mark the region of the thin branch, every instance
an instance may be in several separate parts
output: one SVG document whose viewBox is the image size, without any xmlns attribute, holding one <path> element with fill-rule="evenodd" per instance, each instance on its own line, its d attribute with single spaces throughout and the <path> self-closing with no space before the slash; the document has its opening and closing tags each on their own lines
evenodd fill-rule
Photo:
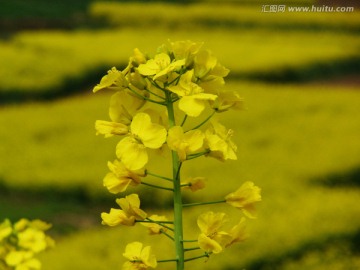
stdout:
<svg viewBox="0 0 360 270">
<path fill-rule="evenodd" d="M 173 179 L 159 175 L 156 174 L 148 171 L 147 169 L 145 173 L 145 174 L 159 178 L 165 180 L 173 182 Z"/>
<path fill-rule="evenodd" d="M 227 201 L 225 200 L 220 200 L 218 201 L 205 202 L 191 203 L 187 204 L 183 204 L 183 207 L 188 207 L 197 206 L 204 205 L 215 204 L 224 203 Z"/>
<path fill-rule="evenodd" d="M 189 130 L 199 129 L 197 128 L 199 128 L 211 119 L 212 117 L 216 112 L 215 109 L 205 120 L 196 126 Z"/>
<path fill-rule="evenodd" d="M 173 191 L 173 188 L 169 188 L 156 185 L 148 183 L 142 181 L 141 184 L 155 188 L 164 190 Z"/>
<path fill-rule="evenodd" d="M 198 256 L 190 258 L 183 260 L 186 262 L 202 258 L 207 257 L 208 259 L 210 255 L 207 253 L 204 254 L 199 256 Z"/>
</svg>

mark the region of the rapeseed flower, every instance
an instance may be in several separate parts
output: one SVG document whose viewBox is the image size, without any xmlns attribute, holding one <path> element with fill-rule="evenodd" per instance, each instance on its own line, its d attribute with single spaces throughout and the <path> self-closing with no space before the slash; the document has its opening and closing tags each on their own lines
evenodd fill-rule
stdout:
<svg viewBox="0 0 360 270">
<path fill-rule="evenodd" d="M 41 265 L 40 261 L 34 258 L 33 257 L 33 253 L 29 251 L 19 251 L 13 250 L 8 253 L 5 258 L 5 263 L 9 266 L 16 270 L 36 270 L 41 269 Z"/>
<path fill-rule="evenodd" d="M 167 131 L 164 127 L 156 123 L 152 123 L 149 115 L 145 113 L 137 113 L 134 117 L 130 125 L 130 131 L 129 135 L 121 140 L 118 144 L 116 148 L 116 154 L 118 158 L 122 161 L 127 168 L 131 170 L 138 170 L 144 167 L 148 161 L 148 156 L 146 148 L 159 149 L 163 144 L 166 140 Z"/>
<path fill-rule="evenodd" d="M 154 75 L 151 79 L 156 80 L 161 77 L 169 74 L 175 70 L 177 70 L 182 67 L 185 63 L 185 59 L 177 60 L 173 62 L 172 63 L 170 57 L 168 54 L 164 53 L 158 53 L 153 59 L 149 59 L 145 64 L 140 64 L 138 68 L 139 73 L 142 75 L 146 76 L 150 76 Z"/>
<path fill-rule="evenodd" d="M 203 89 L 197 84 L 193 80 L 194 70 L 190 70 L 183 74 L 180 79 L 178 85 L 173 85 L 168 87 L 169 90 L 174 93 L 181 97 L 178 105 L 179 109 L 186 113 L 188 116 L 195 117 L 199 116 L 204 109 L 205 109 L 206 101 L 210 100 L 214 100 L 218 97 L 214 94 L 204 93 Z"/>
<path fill-rule="evenodd" d="M 93 89 L 94 93 L 100 90 L 104 89 L 108 89 L 121 90 L 127 87 L 128 83 L 125 77 L 125 75 L 114 67 L 112 67 L 112 69 L 108 71 L 108 75 L 103 76 L 99 84 L 96 85 Z"/>
<path fill-rule="evenodd" d="M 255 203 L 261 201 L 261 190 L 259 187 L 255 186 L 253 182 L 247 181 L 238 189 L 236 191 L 229 194 L 225 197 L 226 202 L 232 206 L 242 210 L 245 215 L 250 218 L 255 218 L 255 211 L 256 211 L 255 207 Z"/>
<path fill-rule="evenodd" d="M 121 123 L 112 122 L 100 120 L 95 121 L 95 125 L 96 135 L 104 135 L 105 138 L 111 137 L 114 135 L 124 135 L 128 133 L 128 126 L 125 125 Z"/>
<path fill-rule="evenodd" d="M 167 144 L 170 149 L 177 152 L 179 157 L 180 161 L 185 161 L 187 156 L 192 153 L 194 153 L 202 148 L 204 139 L 204 134 L 199 130 L 192 130 L 185 133 L 184 132 L 181 126 L 175 126 L 170 128 L 168 132 Z"/>
<path fill-rule="evenodd" d="M 227 247 L 235 243 L 242 242 L 248 238 L 249 236 L 249 235 L 246 230 L 245 218 L 243 217 L 238 224 L 233 227 L 232 228 L 229 233 L 231 237 L 231 239 L 228 243 L 227 242 L 225 247 Z"/>
<path fill-rule="evenodd" d="M 203 45 L 203 43 L 196 43 L 189 40 L 185 40 L 187 41 L 182 41 L 170 42 L 171 50 L 173 54 L 175 59 L 178 60 L 185 59 L 185 64 L 188 68 L 193 62 L 195 56 Z"/>
<path fill-rule="evenodd" d="M 103 179 L 103 183 L 110 193 L 116 194 L 120 192 L 124 192 L 129 185 L 135 186 L 141 183 L 141 177 L 146 175 L 145 174 L 144 170 L 140 170 L 134 171 L 128 169 L 122 162 L 116 160 L 112 163 L 108 161 L 108 167 L 110 171 Z"/>
<path fill-rule="evenodd" d="M 222 226 L 227 222 L 226 213 L 216 213 L 209 211 L 199 216 L 197 222 L 199 228 L 201 232 L 198 238 L 198 243 L 200 248 L 209 253 L 216 253 L 214 254 L 220 253 L 229 241 L 231 241 L 232 237 L 229 233 L 221 230 Z"/>
<path fill-rule="evenodd" d="M 145 100 L 137 97 L 128 90 L 124 90 L 115 93 L 111 96 L 110 103 L 109 114 L 110 118 L 113 122 L 120 123 L 126 125 L 130 125 L 134 116 L 138 111 L 145 103 Z"/>
<path fill-rule="evenodd" d="M 122 224 L 128 226 L 133 226 L 137 219 L 141 220 L 145 219 L 147 215 L 144 211 L 140 209 L 140 202 L 139 198 L 137 194 L 131 194 L 123 198 L 117 199 L 116 201 L 118 205 L 119 205 L 121 209 L 117 209 L 111 208 L 109 213 L 102 212 L 101 216 L 103 225 L 114 226 Z"/>
<path fill-rule="evenodd" d="M 205 177 L 191 177 L 180 183 L 185 186 L 182 187 L 185 189 L 189 189 L 193 192 L 200 190 L 204 188 L 205 188 Z"/>
<path fill-rule="evenodd" d="M 227 130 L 224 126 L 219 123 L 215 121 L 212 121 L 209 128 L 205 132 L 205 140 L 210 150 L 209 156 L 214 157 L 222 161 L 224 161 L 228 159 L 235 160 L 237 159 L 236 152 L 237 148 L 231 139 L 233 132 L 231 129 Z"/>
<path fill-rule="evenodd" d="M 123 256 L 129 260 L 128 262 L 125 262 L 122 268 L 124 270 L 144 270 L 150 268 L 156 268 L 157 264 L 156 256 L 152 254 L 150 246 L 143 247 L 143 244 L 139 242 L 132 242 L 134 243 L 129 243 L 126 247 Z"/>
</svg>

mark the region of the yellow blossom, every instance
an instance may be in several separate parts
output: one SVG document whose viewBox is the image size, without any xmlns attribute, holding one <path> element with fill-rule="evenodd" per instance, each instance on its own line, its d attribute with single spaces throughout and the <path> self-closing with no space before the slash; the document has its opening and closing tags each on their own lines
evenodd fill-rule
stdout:
<svg viewBox="0 0 360 270">
<path fill-rule="evenodd" d="M 166 227 L 162 226 L 159 224 L 151 222 L 144 222 L 146 223 L 141 223 L 141 224 L 149 229 L 149 233 L 152 234 L 159 234 L 162 232 L 166 231 L 167 229 Z M 153 215 L 149 217 L 149 220 L 159 222 L 164 221 L 168 221 L 168 220 L 165 216 Z"/>
<path fill-rule="evenodd" d="M 113 88 L 117 90 L 121 90 L 127 86 L 127 84 L 128 84 L 124 75 L 121 71 L 119 71 L 114 67 L 112 67 L 112 69 L 108 71 L 108 75 L 103 76 L 99 84 L 96 85 L 93 89 L 94 93 L 100 90 L 108 88 Z"/>
<path fill-rule="evenodd" d="M 239 94 L 234 91 L 217 90 L 217 94 L 218 98 L 214 101 L 209 101 L 212 108 L 218 112 L 224 112 L 230 109 L 234 109 L 237 110 L 242 109 L 243 105 L 243 100 L 240 96 Z"/>
<path fill-rule="evenodd" d="M 149 76 L 154 75 L 152 80 L 155 80 L 163 76 L 168 74 L 173 71 L 178 69 L 185 64 L 185 60 L 184 59 L 178 60 L 174 62 L 171 63 L 171 60 L 169 55 L 165 53 L 160 53 L 156 55 L 155 55 L 154 59 L 150 59 L 144 64 L 139 65 L 138 70 L 142 75 Z"/>
<path fill-rule="evenodd" d="M 103 181 L 104 186 L 108 189 L 110 193 L 117 194 L 117 193 L 125 191 L 129 185 L 135 186 L 141 183 L 141 179 L 140 177 L 145 175 L 144 170 L 133 171 L 126 168 L 125 165 L 117 160 L 115 160 L 114 163 L 108 162 L 108 167 L 110 171 L 104 178 Z"/>
<path fill-rule="evenodd" d="M 226 247 L 238 242 L 242 242 L 248 238 L 249 236 L 246 230 L 245 219 L 243 216 L 238 224 L 233 227 L 230 232 L 231 240 L 226 245 Z"/>
<path fill-rule="evenodd" d="M 137 194 L 131 194 L 123 198 L 117 199 L 116 201 L 118 205 L 119 205 L 121 209 L 117 209 L 111 208 L 109 213 L 102 212 L 101 216 L 103 225 L 114 226 L 121 224 L 128 226 L 133 226 L 137 219 L 141 220 L 145 219 L 147 215 L 144 211 L 140 209 L 140 202 L 139 198 Z"/>
<path fill-rule="evenodd" d="M 132 194 L 128 195 L 124 198 L 117 199 L 116 201 L 119 206 L 130 216 L 135 216 L 135 218 L 140 219 L 142 220 L 146 218 L 147 214 L 142 210 L 140 208 L 140 200 L 138 195 L 136 194 Z"/>
<path fill-rule="evenodd" d="M 236 152 L 237 148 L 231 139 L 233 132 L 231 129 L 227 130 L 224 126 L 217 122 L 212 121 L 210 126 L 205 132 L 205 140 L 208 146 L 211 151 L 208 155 L 223 161 L 228 159 L 235 160 L 237 159 Z"/>
<path fill-rule="evenodd" d="M 182 188 L 189 189 L 193 192 L 197 191 L 201 189 L 205 188 L 205 178 L 203 177 L 192 177 L 185 180 L 185 181 L 180 184 L 185 185 L 187 185 Z"/>
<path fill-rule="evenodd" d="M 148 156 L 146 148 L 157 149 L 161 147 L 166 140 L 166 129 L 162 126 L 158 124 L 152 123 L 149 115 L 145 113 L 137 113 L 134 117 L 131 123 L 130 128 L 130 134 L 119 142 L 116 148 L 116 153 L 117 157 L 121 160 L 128 169 L 132 170 L 136 170 L 140 169 L 144 167 L 148 161 Z"/>
<path fill-rule="evenodd" d="M 176 60 L 185 59 L 185 65 L 189 67 L 192 63 L 195 56 L 203 45 L 203 43 L 196 43 L 189 40 L 185 40 L 187 41 L 181 41 L 171 42 L 170 41 L 171 49 Z"/>
<path fill-rule="evenodd" d="M 227 203 L 237 208 L 241 209 L 246 216 L 250 218 L 255 218 L 255 203 L 261 201 L 261 190 L 259 187 L 255 186 L 253 182 L 247 181 L 238 189 L 234 192 L 229 194 L 225 197 Z"/>
<path fill-rule="evenodd" d="M 114 122 L 121 123 L 126 125 L 130 125 L 134 115 L 136 114 L 141 107 L 145 104 L 145 100 L 135 96 L 134 94 L 127 90 L 123 90 L 115 93 L 111 96 L 110 103 L 109 113 L 110 119 Z"/>
<path fill-rule="evenodd" d="M 220 253 L 229 241 L 231 241 L 232 237 L 229 233 L 220 230 L 223 225 L 227 221 L 225 213 L 216 213 L 209 211 L 199 216 L 197 223 L 200 229 L 201 233 L 198 238 L 198 243 L 200 248 L 207 252 L 216 253 Z"/>
<path fill-rule="evenodd" d="M 10 251 L 5 258 L 5 261 L 8 266 L 12 267 L 16 270 L 36 270 L 41 268 L 41 263 L 37 259 L 33 258 L 33 253 L 29 251 Z"/>
<path fill-rule="evenodd" d="M 12 232 L 13 229 L 12 228 L 10 220 L 6 219 L 0 224 L 0 242 L 4 239 L 8 237 Z"/>
<path fill-rule="evenodd" d="M 175 126 L 168 130 L 168 134 L 167 143 L 170 149 L 177 152 L 179 156 L 180 161 L 186 160 L 187 155 L 195 152 L 202 148 L 204 139 L 204 134 L 199 130 L 192 130 L 185 133 L 184 132 L 181 126 Z"/>
<path fill-rule="evenodd" d="M 104 213 L 106 212 L 101 213 L 102 223 L 104 225 L 112 226 L 116 226 L 121 224 L 127 226 L 133 226 L 135 223 L 135 217 L 133 216 L 128 216 L 126 212 L 122 210 L 118 209 L 111 208 L 109 213 Z"/>
<path fill-rule="evenodd" d="M 178 105 L 180 110 L 186 113 L 188 116 L 195 117 L 199 116 L 205 108 L 206 102 L 208 100 L 214 100 L 218 97 L 213 94 L 204 93 L 204 90 L 197 84 L 193 82 L 194 71 L 190 70 L 183 74 L 180 79 L 178 85 L 168 86 L 170 91 L 177 94 L 181 98 Z"/>
<path fill-rule="evenodd" d="M 134 242 L 127 245 L 124 254 L 123 252 L 123 256 L 129 260 L 129 261 L 124 264 L 122 269 L 125 270 L 143 270 L 149 268 L 155 268 L 157 265 L 157 261 L 155 255 L 152 254 L 150 246 L 143 247 L 143 244 L 139 242 Z"/>
<path fill-rule="evenodd" d="M 229 72 L 230 71 L 218 63 L 217 59 L 213 56 L 211 52 L 207 50 L 203 50 L 198 53 L 195 58 L 194 63 L 194 67 L 195 77 L 200 79 L 203 81 L 209 80 L 213 80 L 219 77 L 224 77 L 228 75 Z"/>
<path fill-rule="evenodd" d="M 23 231 L 18 233 L 18 245 L 23 248 L 34 252 L 37 253 L 41 251 L 46 249 L 47 245 L 45 232 L 29 227 Z"/>
<path fill-rule="evenodd" d="M 111 137 L 114 135 L 124 135 L 128 133 L 128 126 L 125 125 L 121 123 L 112 122 L 100 120 L 97 120 L 95 123 L 96 135 L 98 135 L 100 134 L 105 136 L 105 138 Z"/>
</svg>

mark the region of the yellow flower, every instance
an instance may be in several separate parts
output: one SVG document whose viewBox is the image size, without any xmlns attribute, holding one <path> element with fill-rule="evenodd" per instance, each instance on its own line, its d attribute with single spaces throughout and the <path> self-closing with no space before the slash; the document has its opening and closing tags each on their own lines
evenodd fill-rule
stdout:
<svg viewBox="0 0 360 270">
<path fill-rule="evenodd" d="M 93 89 L 94 93 L 100 90 L 108 88 L 112 88 L 117 90 L 121 90 L 126 87 L 127 87 L 127 83 L 128 84 L 124 75 L 121 71 L 119 71 L 114 67 L 112 67 L 112 69 L 108 71 L 108 75 L 103 76 L 99 84 L 96 85 Z"/>
<path fill-rule="evenodd" d="M 213 80 L 219 77 L 224 77 L 228 75 L 229 72 L 230 71 L 218 63 L 216 58 L 212 55 L 210 51 L 206 50 L 204 50 L 199 52 L 196 56 L 194 60 L 194 67 L 195 77 L 200 79 L 203 81 L 209 80 Z"/>
<path fill-rule="evenodd" d="M 204 134 L 199 130 L 192 130 L 184 133 L 181 126 L 175 126 L 170 128 L 168 132 L 167 144 L 170 149 L 177 152 L 179 156 L 180 161 L 186 160 L 187 155 L 195 152 L 202 148 L 204 139 Z"/>
<path fill-rule="evenodd" d="M 238 242 L 242 242 L 248 238 L 249 236 L 246 230 L 245 219 L 243 216 L 238 224 L 233 227 L 230 232 L 231 240 L 231 241 L 226 244 L 226 247 Z"/>
<path fill-rule="evenodd" d="M 253 182 L 247 181 L 238 189 L 234 192 L 229 194 L 225 197 L 227 203 L 233 206 L 234 207 L 241 209 L 246 216 L 250 218 L 255 218 L 255 203 L 261 201 L 261 190 L 259 187 L 255 186 Z"/>
<path fill-rule="evenodd" d="M 157 261 L 155 255 L 152 254 L 150 246 L 143 247 L 143 244 L 139 242 L 132 242 L 134 243 L 129 243 L 126 247 L 125 251 L 122 255 L 129 260 L 129 261 L 124 264 L 122 269 L 125 270 L 143 270 L 149 268 L 155 268 L 157 265 Z"/>
<path fill-rule="evenodd" d="M 176 60 L 185 59 L 185 65 L 189 67 L 192 63 L 195 56 L 203 45 L 203 43 L 196 43 L 189 40 L 185 40 L 187 41 L 181 41 L 171 42 L 170 41 L 171 49 Z"/>
<path fill-rule="evenodd" d="M 116 93 L 111 96 L 110 103 L 109 113 L 110 119 L 114 122 L 121 123 L 125 125 L 130 125 L 134 115 L 136 114 L 141 107 L 145 104 L 144 100 L 137 97 L 129 91 L 125 90 Z"/>
<path fill-rule="evenodd" d="M 137 194 L 130 194 L 124 198 L 116 199 L 117 204 L 122 208 L 118 209 L 111 208 L 109 213 L 102 212 L 101 216 L 103 225 L 114 226 L 121 224 L 128 226 L 134 226 L 136 219 L 142 220 L 146 218 L 147 214 L 142 210 L 140 208 L 140 202 L 139 198 Z"/>
<path fill-rule="evenodd" d="M 159 234 L 163 231 L 166 231 L 167 229 L 167 228 L 156 223 L 147 222 L 145 223 L 141 223 L 141 224 L 149 229 L 149 233 L 153 235 L 154 234 Z M 168 221 L 168 219 L 164 216 L 153 215 L 149 217 L 149 220 L 158 221 L 156 222 L 164 221 Z"/>
<path fill-rule="evenodd" d="M 45 233 L 43 231 L 39 230 L 29 227 L 23 231 L 18 233 L 18 245 L 23 248 L 27 250 L 37 253 L 46 249 L 47 246 L 46 237 Z"/>
<path fill-rule="evenodd" d="M 205 132 L 205 140 L 208 146 L 211 151 L 208 155 L 223 161 L 228 159 L 235 160 L 237 159 L 236 152 L 237 148 L 231 139 L 233 132 L 231 129 L 227 130 L 224 126 L 219 123 L 212 121 L 210 126 Z"/>
<path fill-rule="evenodd" d="M 110 172 L 104 177 L 103 182 L 104 186 L 108 189 L 110 193 L 117 194 L 117 193 L 125 191 L 129 185 L 135 186 L 141 183 L 140 177 L 145 175 L 144 170 L 133 171 L 126 168 L 125 165 L 117 160 L 115 160 L 114 163 L 108 162 L 108 166 L 111 172 Z"/>
<path fill-rule="evenodd" d="M 144 211 L 140 209 L 140 203 L 139 196 L 136 194 L 131 194 L 123 198 L 118 199 L 116 200 L 117 204 L 129 215 L 134 216 L 136 216 L 134 217 L 142 220 L 145 219 L 147 215 Z"/>
<path fill-rule="evenodd" d="M 128 133 L 128 126 L 125 125 L 121 123 L 112 122 L 100 120 L 97 120 L 95 123 L 96 135 L 100 135 L 98 134 L 104 135 L 105 138 L 111 137 L 114 135 L 124 135 Z"/>
<path fill-rule="evenodd" d="M 185 64 L 185 60 L 184 59 L 178 60 L 174 62 L 171 63 L 171 60 L 169 55 L 165 53 L 160 53 L 156 55 L 155 55 L 154 59 L 150 59 L 145 63 L 147 64 L 140 64 L 138 68 L 139 73 L 145 76 L 149 76 L 154 75 L 152 80 L 155 80 L 159 78 L 172 72 L 173 71 L 178 69 Z"/>
<path fill-rule="evenodd" d="M 184 185 L 188 185 L 182 188 L 189 189 L 193 192 L 197 191 L 201 189 L 205 188 L 205 178 L 203 177 L 193 177 L 189 178 L 180 184 Z"/>
<path fill-rule="evenodd" d="M 5 258 L 5 260 L 6 264 L 16 270 L 34 270 L 41 269 L 41 263 L 37 259 L 33 258 L 33 253 L 28 251 L 10 251 Z"/>
<path fill-rule="evenodd" d="M 129 226 L 133 226 L 135 223 L 135 217 L 133 216 L 128 216 L 123 210 L 111 208 L 109 213 L 104 213 L 106 212 L 101 213 L 102 223 L 104 225 L 113 226 L 122 225 Z"/>
<path fill-rule="evenodd" d="M 136 170 L 140 169 L 144 167 L 148 161 L 148 156 L 146 148 L 157 149 L 161 147 L 166 140 L 167 133 L 165 128 L 158 124 L 152 123 L 149 115 L 145 113 L 137 113 L 134 117 L 131 123 L 130 128 L 130 134 L 119 142 L 116 148 L 116 153 L 117 157 L 121 160 L 128 169 L 132 170 Z"/>
<path fill-rule="evenodd" d="M 227 220 L 226 219 L 226 213 L 215 213 L 210 211 L 201 215 L 200 215 L 197 221 L 198 226 L 200 229 L 201 233 L 198 238 L 198 243 L 200 248 L 209 253 L 220 253 L 226 245 L 231 241 L 232 237 L 230 234 L 224 231 L 220 231 L 221 228 Z"/>
<path fill-rule="evenodd" d="M 186 113 L 188 116 L 195 117 L 199 116 L 205 108 L 206 102 L 208 100 L 214 100 L 218 97 L 213 94 L 204 93 L 204 90 L 197 84 L 192 81 L 193 80 L 194 70 L 191 70 L 182 75 L 177 85 L 169 86 L 168 89 L 172 92 L 177 94 L 181 98 L 178 105 L 180 110 Z"/>
<path fill-rule="evenodd" d="M 243 100 L 239 95 L 239 94 L 234 91 L 217 90 L 217 94 L 218 98 L 214 101 L 210 101 L 210 106 L 211 104 L 212 108 L 218 112 L 222 112 L 226 111 L 230 109 L 234 109 L 237 110 L 242 109 L 243 105 Z"/>
<path fill-rule="evenodd" d="M 12 232 L 12 226 L 10 220 L 6 219 L 0 224 L 0 242 L 4 239 L 8 237 Z"/>
</svg>

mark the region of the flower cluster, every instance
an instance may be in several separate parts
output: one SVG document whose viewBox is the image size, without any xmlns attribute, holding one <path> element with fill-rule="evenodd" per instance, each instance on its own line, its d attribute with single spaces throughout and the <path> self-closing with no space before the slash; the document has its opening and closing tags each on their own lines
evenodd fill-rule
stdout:
<svg viewBox="0 0 360 270">
<path fill-rule="evenodd" d="M 190 41 L 176 41 L 159 47 L 153 58 L 136 49 L 123 70 L 112 67 L 92 92 L 107 90 L 113 91 L 110 101 L 109 116 L 111 121 L 99 120 L 95 122 L 96 133 L 102 135 L 106 138 L 116 135 L 121 137 L 116 146 L 116 160 L 107 163 L 110 171 L 103 179 L 103 183 L 110 193 L 117 194 L 135 186 L 143 185 L 173 192 L 174 204 L 174 215 L 172 221 L 161 215 L 149 215 L 140 208 L 140 200 L 138 194 L 131 194 L 116 200 L 120 208 L 111 208 L 109 212 L 101 214 L 102 224 L 110 226 L 122 225 L 133 226 L 138 222 L 148 228 L 150 234 L 163 234 L 174 242 L 177 259 L 159 261 L 150 253 L 151 249 L 138 242 L 131 243 L 126 248 L 124 255 L 129 261 L 124 264 L 124 269 L 144 269 L 156 267 L 158 262 L 175 261 L 178 270 L 184 269 L 184 263 L 195 258 L 185 258 L 185 252 L 182 227 L 182 208 L 206 203 L 182 204 L 182 191 L 188 189 L 193 192 L 205 188 L 206 179 L 201 176 L 192 177 L 187 175 L 182 181 L 181 166 L 190 160 L 201 157 L 213 158 L 223 161 L 237 159 L 237 148 L 232 139 L 234 131 L 227 128 L 214 118 L 214 115 L 242 107 L 242 99 L 236 91 L 226 90 L 224 79 L 230 71 L 219 63 L 210 51 L 202 48 L 203 44 Z M 204 251 L 204 258 L 213 253 L 218 253 L 232 244 L 244 240 L 247 236 L 245 229 L 245 218 L 228 231 L 223 231 L 222 227 L 226 220 L 225 214 L 209 212 L 201 215 L 198 220 L 200 231 L 198 239 L 190 242 L 197 242 L 199 247 L 190 249 Z M 254 217 L 254 203 L 261 200 L 260 189 L 251 182 L 247 182 L 236 191 L 217 202 L 227 203 L 242 210 L 249 219 Z M 171 152 L 173 174 L 171 177 L 152 172 L 149 168 L 150 151 L 161 153 L 167 150 Z M 164 186 L 152 183 L 152 177 L 164 180 Z"/>
<path fill-rule="evenodd" d="M 39 220 L 30 221 L 26 219 L 22 219 L 13 224 L 7 219 L 0 224 L 0 268 L 6 270 L 6 269 L 25 270 L 36 270 L 41 268 L 41 262 L 33 257 L 38 253 L 43 251 L 50 247 L 54 246 L 54 241 L 43 232 L 51 227 L 51 225 Z"/>
</svg>

